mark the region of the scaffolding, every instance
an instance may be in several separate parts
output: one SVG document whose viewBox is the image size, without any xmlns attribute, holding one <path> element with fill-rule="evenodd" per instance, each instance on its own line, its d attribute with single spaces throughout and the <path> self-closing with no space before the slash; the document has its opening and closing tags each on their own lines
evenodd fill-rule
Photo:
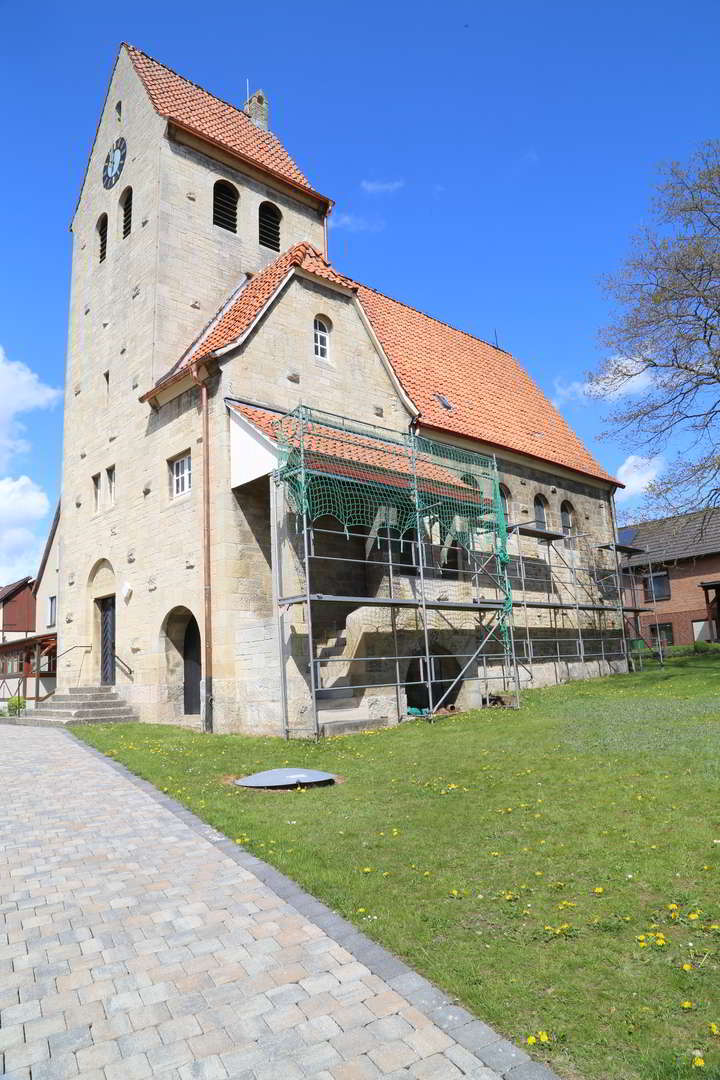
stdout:
<svg viewBox="0 0 720 1080">
<path fill-rule="evenodd" d="M 286 625 L 300 607 L 305 643 L 303 658 L 310 690 L 313 734 L 321 734 L 319 709 L 357 693 L 394 693 L 398 719 L 409 709 L 430 716 L 453 701 L 467 682 L 479 685 L 466 701 L 481 705 L 495 699 L 518 705 L 522 672 L 532 682 L 534 666 L 549 660 L 567 664 L 591 661 L 627 665 L 626 617 L 643 609 L 627 607 L 616 539 L 601 546 L 592 536 L 551 530 L 544 522 L 507 523 L 495 458 L 411 432 L 394 431 L 302 406 L 277 420 L 275 430 L 280 458 L 272 489 L 274 591 L 279 644 L 284 658 L 295 628 Z M 287 684 L 283 673 L 283 704 L 287 719 Z M 288 577 L 295 583 L 291 592 L 283 588 Z M 283 554 L 284 546 L 291 550 L 290 567 Z"/>
</svg>

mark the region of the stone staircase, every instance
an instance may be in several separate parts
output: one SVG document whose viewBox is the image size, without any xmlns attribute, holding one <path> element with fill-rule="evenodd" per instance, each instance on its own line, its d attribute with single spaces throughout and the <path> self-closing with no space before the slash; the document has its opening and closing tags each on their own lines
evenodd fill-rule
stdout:
<svg viewBox="0 0 720 1080">
<path fill-rule="evenodd" d="M 367 700 L 367 691 L 356 690 L 344 681 L 350 679 L 352 652 L 347 652 L 347 637 L 344 631 L 327 637 L 326 643 L 317 650 L 317 659 L 345 658 L 345 663 L 330 663 L 320 667 L 325 682 L 331 685 L 317 691 L 318 718 L 320 733 L 323 737 L 355 733 L 364 730 L 388 727 L 388 717 L 372 717 Z"/>
<path fill-rule="evenodd" d="M 138 721 L 137 714 L 111 686 L 93 686 L 71 688 L 60 690 L 19 719 L 20 723 L 35 726 L 127 722 Z"/>
</svg>

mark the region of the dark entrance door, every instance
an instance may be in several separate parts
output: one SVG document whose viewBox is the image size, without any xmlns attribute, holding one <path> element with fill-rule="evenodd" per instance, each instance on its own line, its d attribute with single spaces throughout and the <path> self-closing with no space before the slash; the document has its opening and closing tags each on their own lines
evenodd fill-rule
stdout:
<svg viewBox="0 0 720 1080">
<path fill-rule="evenodd" d="M 101 664 L 101 684 L 106 685 L 115 685 L 115 596 L 103 598 L 98 601 L 100 612 Z"/>
<path fill-rule="evenodd" d="M 191 617 L 185 630 L 183 655 L 184 661 L 184 714 L 200 715 L 201 648 L 201 642 L 199 628 L 195 618 Z"/>
</svg>

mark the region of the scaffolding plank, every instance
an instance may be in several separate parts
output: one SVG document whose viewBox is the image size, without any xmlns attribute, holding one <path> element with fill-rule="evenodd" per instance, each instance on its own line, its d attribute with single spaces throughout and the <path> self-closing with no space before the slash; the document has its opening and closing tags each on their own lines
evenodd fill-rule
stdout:
<svg viewBox="0 0 720 1080">
<path fill-rule="evenodd" d="M 646 554 L 648 549 L 629 545 L 610 543 L 598 545 L 598 550 L 609 550 L 628 555 Z"/>
<path fill-rule="evenodd" d="M 565 534 L 538 528 L 532 525 L 518 524 L 507 524 L 508 533 L 515 533 L 519 535 L 536 538 L 548 542 L 553 542 L 560 539 L 566 539 Z"/>
<path fill-rule="evenodd" d="M 554 601 L 513 600 L 513 607 L 521 608 L 524 607 L 543 608 L 561 610 L 582 610 L 603 611 L 609 613 L 618 613 L 619 609 L 618 605 L 611 605 L 580 603 L 569 602 L 565 603 Z M 653 609 L 642 607 L 634 607 L 623 605 L 622 610 L 626 611 L 645 612 L 650 611 Z"/>
<path fill-rule="evenodd" d="M 486 600 L 482 599 L 477 602 L 447 601 L 414 599 L 410 598 L 388 597 L 353 596 L 334 594 L 311 593 L 309 597 L 311 601 L 352 604 L 359 606 L 376 606 L 418 608 L 424 607 L 441 610 L 503 610 L 504 602 L 499 600 Z M 281 605 L 293 605 L 306 602 L 307 597 L 303 594 L 280 598 L 277 602 Z"/>
</svg>

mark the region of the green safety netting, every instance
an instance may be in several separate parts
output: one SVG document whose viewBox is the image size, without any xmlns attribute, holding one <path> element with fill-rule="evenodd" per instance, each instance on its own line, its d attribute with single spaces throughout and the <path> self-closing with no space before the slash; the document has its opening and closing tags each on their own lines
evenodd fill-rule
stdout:
<svg viewBox="0 0 720 1080">
<path fill-rule="evenodd" d="M 412 433 L 394 432 L 302 406 L 277 421 L 276 436 L 281 453 L 277 476 L 285 484 L 292 509 L 312 521 L 327 515 L 335 517 L 347 533 L 352 527 L 367 527 L 372 535 L 389 528 L 399 537 L 419 528 L 438 538 L 440 545 L 456 544 L 470 551 L 494 554 L 501 565 L 506 588 L 506 612 L 511 610 L 510 589 L 503 570 L 507 557 L 507 527 L 494 459 L 448 443 L 442 443 Z"/>
</svg>

